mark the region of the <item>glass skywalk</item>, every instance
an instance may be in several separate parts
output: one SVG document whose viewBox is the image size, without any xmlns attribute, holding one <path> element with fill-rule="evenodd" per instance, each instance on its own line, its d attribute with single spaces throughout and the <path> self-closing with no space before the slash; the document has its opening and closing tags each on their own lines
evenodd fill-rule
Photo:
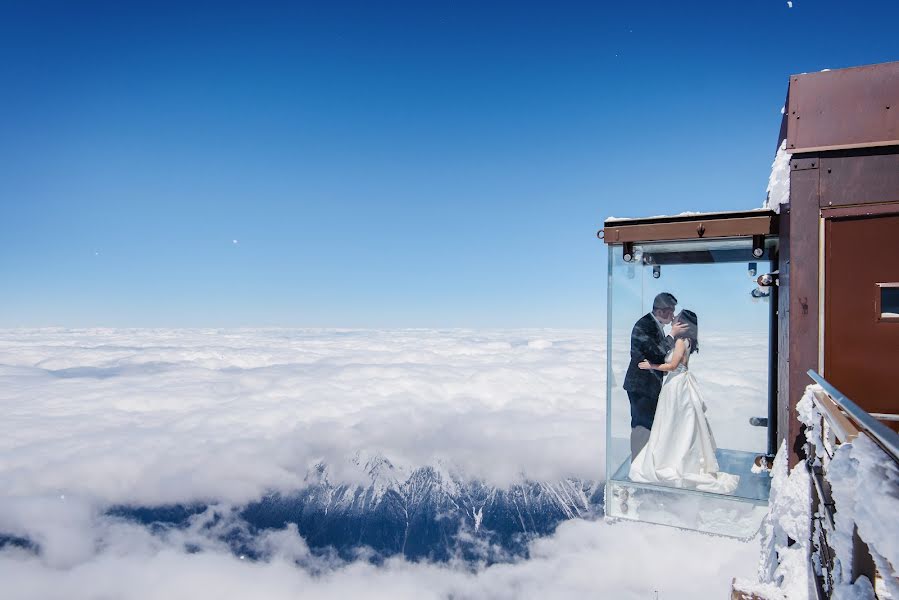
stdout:
<svg viewBox="0 0 899 600">
<path fill-rule="evenodd" d="M 606 518 L 639 520 L 743 538 L 754 535 L 767 509 L 770 481 L 767 471 L 752 472 L 756 459 L 771 453 L 768 430 L 773 309 L 771 288 L 759 286 L 757 277 L 773 271 L 778 239 L 769 236 L 760 246 L 758 241 L 747 237 L 609 245 L 608 320 L 607 329 Z M 653 313 L 657 296 L 668 293 L 675 299 L 674 318 L 685 309 L 696 315 L 693 342 L 700 350 L 688 355 L 688 369 L 695 395 L 685 400 L 668 391 L 659 395 L 659 403 L 669 403 L 668 410 L 656 412 L 656 422 L 646 423 L 647 411 L 634 380 L 650 371 L 635 374 L 648 324 L 663 328 L 659 337 L 670 349 L 674 341 L 664 311 Z M 709 458 L 713 450 L 719 472 L 740 478 L 733 486 L 697 485 L 695 476 L 707 479 L 715 469 L 700 457 L 703 473 L 692 473 L 679 456 L 662 456 L 660 462 L 675 464 L 676 468 L 657 467 L 662 477 L 649 483 L 639 472 L 631 473 L 632 460 L 641 452 L 659 452 L 659 439 L 675 436 L 665 452 L 699 457 L 703 451 L 689 433 L 704 421 L 713 441 L 705 446 Z M 661 384 L 677 375 L 654 370 Z M 635 426 L 652 425 L 641 433 Z M 666 360 L 656 357 L 654 367 Z"/>
</svg>

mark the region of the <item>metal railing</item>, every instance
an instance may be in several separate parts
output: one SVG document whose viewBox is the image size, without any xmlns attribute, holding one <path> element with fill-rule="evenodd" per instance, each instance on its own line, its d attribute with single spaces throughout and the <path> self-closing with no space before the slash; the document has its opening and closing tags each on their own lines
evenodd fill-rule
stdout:
<svg viewBox="0 0 899 600">
<path fill-rule="evenodd" d="M 834 583 L 832 573 L 835 556 L 831 538 L 835 531 L 835 514 L 839 509 L 832 496 L 827 470 L 829 459 L 833 457 L 839 444 L 851 442 L 860 436 L 866 436 L 881 448 L 895 462 L 899 465 L 899 435 L 849 399 L 815 371 L 809 369 L 808 374 L 822 390 L 814 392 L 815 405 L 822 417 L 820 442 L 826 455 L 823 462 L 816 460 L 814 451 L 807 457 L 807 464 L 812 484 L 812 505 L 813 525 L 811 529 L 813 547 L 818 549 L 822 567 L 815 579 L 815 591 L 818 598 L 830 598 Z M 854 581 L 863 574 L 878 589 L 878 579 L 884 575 L 878 572 L 869 548 L 855 527 L 852 533 L 852 555 L 850 580 Z"/>
<path fill-rule="evenodd" d="M 893 460 L 899 463 L 899 435 L 849 399 L 814 370 L 809 370 L 808 374 L 827 394 L 830 399 L 855 422 L 859 430 L 863 430 L 870 436 L 891 456 Z M 895 415 L 879 415 L 883 417 L 891 417 Z"/>
</svg>

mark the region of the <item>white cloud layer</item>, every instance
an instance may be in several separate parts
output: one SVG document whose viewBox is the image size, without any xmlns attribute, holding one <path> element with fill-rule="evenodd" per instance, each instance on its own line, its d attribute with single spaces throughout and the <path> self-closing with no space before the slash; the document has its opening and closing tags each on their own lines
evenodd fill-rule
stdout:
<svg viewBox="0 0 899 600">
<path fill-rule="evenodd" d="M 604 337 L 596 331 L 549 331 L 83 330 L 0 330 L 0 490 L 0 530 L 37 541 L 42 546 L 39 558 L 9 547 L 0 554 L 0 578 L 16 598 L 359 597 L 554 598 L 576 595 L 647 598 L 653 589 L 666 590 L 659 598 L 706 597 L 695 589 L 723 595 L 731 576 L 753 573 L 757 546 L 656 527 L 575 521 L 564 524 L 556 535 L 534 543 L 530 560 L 478 570 L 394 561 L 378 568 L 363 562 L 327 566 L 319 576 L 293 564 L 313 561 L 302 539 L 289 529 L 267 536 L 269 560 L 253 564 L 234 557 L 211 536 L 192 530 L 161 535 L 102 516 L 102 507 L 115 503 L 158 504 L 199 500 L 242 504 L 273 490 L 288 492 L 301 488 L 308 469 L 321 460 L 331 465 L 331 476 L 353 482 L 362 475 L 347 459 L 356 452 L 381 452 L 397 464 L 410 467 L 436 463 L 502 486 L 520 479 L 604 478 Z M 697 376 L 709 380 L 709 411 L 720 440 L 727 436 L 727 415 L 753 412 L 746 404 L 758 380 L 745 361 L 735 361 L 731 343 L 709 340 L 694 363 Z M 206 551 L 186 555 L 185 541 Z"/>
<path fill-rule="evenodd" d="M 218 600 L 258 598 L 269 600 L 304 598 L 441 599 L 503 599 L 612 598 L 623 600 L 652 598 L 655 590 L 665 600 L 726 597 L 731 576 L 752 576 L 758 556 L 756 543 L 745 543 L 662 527 L 628 523 L 612 525 L 575 519 L 562 524 L 554 535 L 532 543 L 530 559 L 478 569 L 453 564 L 411 563 L 397 558 L 377 567 L 362 560 L 313 570 L 296 566 L 308 557 L 308 549 L 293 527 L 269 534 L 262 542 L 273 552 L 268 561 L 246 562 L 209 542 L 203 543 L 196 531 L 174 534 L 177 539 L 160 538 L 135 525 L 107 522 L 98 530 L 102 535 L 102 549 L 81 563 L 65 568 L 15 552 L 0 552 L 0 578 L 9 597 L 24 600 L 76 600 L 92 598 L 125 598 L 137 600 L 166 600 L 212 598 Z M 185 553 L 177 544 L 189 537 L 203 548 L 203 553 Z"/>
<path fill-rule="evenodd" d="M 242 331 L 55 331 L 5 332 L 0 339 L 0 397 L 5 417 L 0 425 L 0 487 L 13 495 L 75 494 L 105 502 L 161 503 L 208 499 L 241 502 L 255 499 L 267 490 L 291 491 L 300 487 L 309 467 L 324 459 L 335 471 L 331 475 L 351 479 L 360 473 L 338 471 L 355 451 L 381 451 L 395 463 L 417 466 L 442 460 L 467 474 L 501 484 L 517 480 L 522 472 L 539 479 L 572 476 L 601 478 L 603 352 L 596 332 L 477 332 L 399 331 L 390 332 Z"/>
</svg>

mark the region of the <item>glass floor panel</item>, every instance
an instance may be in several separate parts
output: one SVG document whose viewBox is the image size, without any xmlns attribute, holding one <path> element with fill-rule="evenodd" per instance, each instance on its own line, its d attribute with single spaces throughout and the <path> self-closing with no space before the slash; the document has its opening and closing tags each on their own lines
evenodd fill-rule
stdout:
<svg viewBox="0 0 899 600">
<path fill-rule="evenodd" d="M 632 520 L 667 525 L 748 540 L 756 534 L 768 509 L 767 501 L 770 490 L 770 478 L 767 472 L 757 474 L 750 472 L 756 453 L 719 449 L 717 453 L 720 470 L 740 475 L 740 485 L 731 495 L 720 494 L 653 484 L 630 482 L 627 477 L 630 464 L 629 457 L 606 483 L 606 518 Z"/>
<path fill-rule="evenodd" d="M 726 495 L 683 488 L 670 487 L 659 484 L 634 483 L 629 481 L 628 474 L 630 467 L 630 457 L 619 467 L 611 478 L 616 481 L 642 487 L 657 487 L 671 489 L 686 493 L 708 495 L 717 497 L 722 496 L 729 496 L 753 502 L 767 504 L 770 492 L 771 481 L 768 472 L 754 473 L 750 470 L 758 453 L 754 453 L 718 448 L 716 454 L 720 471 L 740 476 L 739 484 L 735 491 Z"/>
</svg>

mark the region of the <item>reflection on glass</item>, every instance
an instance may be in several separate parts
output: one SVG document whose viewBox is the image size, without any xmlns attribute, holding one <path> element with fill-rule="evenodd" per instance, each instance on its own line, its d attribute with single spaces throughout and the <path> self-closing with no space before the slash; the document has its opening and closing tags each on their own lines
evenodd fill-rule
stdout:
<svg viewBox="0 0 899 600">
<path fill-rule="evenodd" d="M 753 460 L 768 451 L 766 420 L 768 410 L 771 289 L 758 284 L 756 275 L 771 272 L 775 241 L 769 240 L 764 257 L 753 257 L 751 239 L 634 244 L 634 261 L 625 262 L 621 246 L 610 246 L 607 376 L 607 484 L 606 509 L 608 516 L 663 523 L 740 537 L 753 536 L 766 509 L 770 483 L 767 473 L 752 473 Z"/>
</svg>

